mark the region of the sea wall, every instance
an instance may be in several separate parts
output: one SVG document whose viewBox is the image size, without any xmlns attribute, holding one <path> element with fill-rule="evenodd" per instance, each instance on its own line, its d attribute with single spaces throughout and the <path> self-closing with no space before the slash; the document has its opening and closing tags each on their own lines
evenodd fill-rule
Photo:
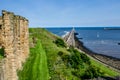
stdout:
<svg viewBox="0 0 120 80">
<path fill-rule="evenodd" d="M 2 66 L 0 70 L 1 70 L 0 73 L 1 74 L 3 75 L 0 75 L 0 80 L 18 80 L 17 74 L 17 70 L 22 68 L 22 64 L 28 56 L 29 52 L 29 40 L 28 36 L 29 38 L 28 25 L 28 20 L 25 18 L 21 16 L 17 15 L 14 14 L 14 13 L 3 10 L 2 12 L 2 16 L 0 18 L 0 47 L 1 45 L 0 49 L 4 49 L 4 58 L 1 62 L 0 65 Z"/>
</svg>

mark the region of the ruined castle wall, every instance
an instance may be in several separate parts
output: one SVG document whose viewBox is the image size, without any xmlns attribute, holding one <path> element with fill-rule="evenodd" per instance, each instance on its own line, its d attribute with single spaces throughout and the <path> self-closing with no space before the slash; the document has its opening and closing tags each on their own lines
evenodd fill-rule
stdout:
<svg viewBox="0 0 120 80">
<path fill-rule="evenodd" d="M 0 16 L 0 26 L 2 23 L 2 16 Z"/>
<path fill-rule="evenodd" d="M 29 44 L 28 40 L 29 42 L 28 36 L 29 38 L 28 34 L 29 36 L 28 31 L 28 20 L 23 17 L 15 15 L 13 15 L 15 14 L 10 12 L 4 11 L 2 11 L 2 29 L 0 33 L 2 40 L 2 47 L 4 48 L 5 56 L 3 67 L 3 72 L 4 76 L 2 76 L 2 79 L 5 80 L 16 80 L 18 79 L 17 74 L 17 69 L 21 69 L 22 65 L 22 64 L 28 56 L 29 52 L 29 47 L 28 42 Z"/>
<path fill-rule="evenodd" d="M 13 52 L 14 54 L 14 47 L 13 49 L 14 41 L 13 29 L 14 27 L 13 28 L 14 24 L 13 26 L 14 21 L 13 23 L 14 18 L 14 14 L 13 13 L 9 13 L 4 11 L 2 12 L 3 20 L 2 32 L 3 40 L 3 44 L 1 45 L 3 45 L 6 58 L 4 60 L 4 64 L 3 68 L 4 72 L 3 70 L 4 74 L 3 72 L 4 76 L 4 80 L 13 79 L 17 79 L 17 77 L 15 71 L 16 70 L 15 67 L 15 58 Z"/>
<path fill-rule="evenodd" d="M 0 15 L 0 47 L 1 49 L 1 45 L 2 41 L 1 43 L 2 39 L 2 35 L 1 37 L 2 33 L 1 35 L 2 29 L 2 17 Z"/>
<path fill-rule="evenodd" d="M 22 62 L 21 64 L 22 60 L 21 54 L 22 56 L 21 50 L 22 50 L 20 46 L 20 26 L 21 28 L 20 23 L 20 16 L 16 16 L 15 21 L 15 25 L 16 27 L 14 31 L 15 32 L 15 36 L 14 40 L 15 38 L 15 43 L 14 47 L 16 47 L 15 52 L 16 54 L 15 55 L 18 60 L 16 63 L 18 65 L 17 68 L 18 69 L 20 69 L 22 66 Z"/>
</svg>

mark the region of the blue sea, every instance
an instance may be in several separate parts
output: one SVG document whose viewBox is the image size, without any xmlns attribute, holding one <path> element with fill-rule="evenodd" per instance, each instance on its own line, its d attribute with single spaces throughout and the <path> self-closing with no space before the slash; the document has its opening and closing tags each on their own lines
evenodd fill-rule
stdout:
<svg viewBox="0 0 120 80">
<path fill-rule="evenodd" d="M 83 39 L 78 39 L 83 42 L 86 47 L 94 52 L 101 54 L 102 54 L 118 58 L 120 59 L 120 45 L 117 44 L 120 43 L 120 28 L 116 27 L 118 28 L 113 27 L 115 28 L 111 27 L 110 28 L 98 27 L 75 27 L 75 31 L 80 35 L 77 35 L 78 38 L 82 38 Z M 68 32 L 72 30 L 72 26 L 71 28 L 66 28 L 66 27 L 64 28 L 45 28 L 49 31 L 59 36 L 63 36 L 64 35 Z"/>
</svg>

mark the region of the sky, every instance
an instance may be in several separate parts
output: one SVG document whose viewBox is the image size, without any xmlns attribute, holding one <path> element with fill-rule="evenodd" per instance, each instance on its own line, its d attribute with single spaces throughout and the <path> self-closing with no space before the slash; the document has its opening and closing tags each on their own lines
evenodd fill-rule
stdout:
<svg viewBox="0 0 120 80">
<path fill-rule="evenodd" d="M 13 12 L 17 15 L 20 15 L 26 17 L 29 21 L 29 26 L 32 27 L 73 27 L 78 26 L 76 27 L 87 26 L 85 27 L 93 26 L 97 27 L 104 26 L 120 26 L 120 0 L 0 0 L 0 11 L 3 10 L 5 10 Z"/>
</svg>

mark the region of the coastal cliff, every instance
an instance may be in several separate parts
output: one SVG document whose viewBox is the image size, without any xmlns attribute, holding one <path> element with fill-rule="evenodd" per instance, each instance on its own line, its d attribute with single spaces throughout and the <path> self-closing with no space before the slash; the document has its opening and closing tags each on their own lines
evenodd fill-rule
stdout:
<svg viewBox="0 0 120 80">
<path fill-rule="evenodd" d="M 23 69 L 18 72 L 19 79 L 22 80 L 26 79 L 27 80 L 36 80 L 34 79 L 43 80 L 47 79 L 54 80 L 76 80 L 93 79 L 99 79 L 97 80 L 105 79 L 105 80 L 109 79 L 113 80 L 117 78 L 114 78 L 119 75 L 119 73 L 107 67 L 102 64 L 95 61 L 88 56 L 82 52 L 73 47 L 72 46 L 68 48 L 67 44 L 59 37 L 51 33 L 44 29 L 40 28 L 31 28 L 29 29 L 30 35 L 29 39 L 31 44 L 30 45 L 30 55 L 26 62 L 23 66 Z M 44 61 L 44 62 L 41 61 L 45 60 Z M 45 56 L 42 56 L 43 55 Z M 44 77 L 45 76 L 47 77 Z"/>
</svg>

